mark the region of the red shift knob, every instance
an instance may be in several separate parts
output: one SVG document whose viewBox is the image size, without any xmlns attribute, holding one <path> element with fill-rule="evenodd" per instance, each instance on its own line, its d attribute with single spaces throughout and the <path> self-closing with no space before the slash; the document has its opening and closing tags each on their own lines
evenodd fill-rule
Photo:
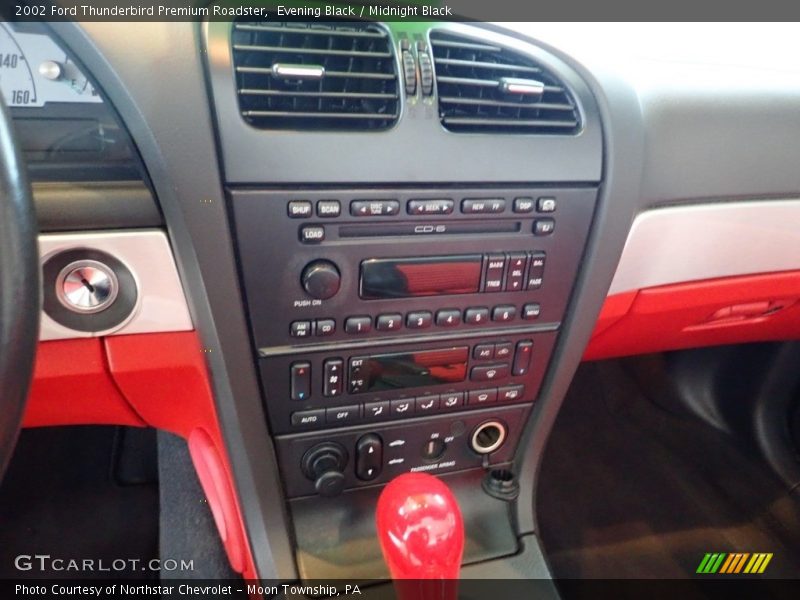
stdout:
<svg viewBox="0 0 800 600">
<path fill-rule="evenodd" d="M 395 585 L 402 598 L 413 599 L 456 598 L 455 582 L 458 578 L 464 543 L 464 532 L 462 516 L 456 500 L 449 488 L 439 479 L 423 473 L 411 473 L 398 476 L 385 487 L 378 501 L 376 520 L 379 539 L 384 557 L 394 580 L 453 580 L 451 585 L 429 585 L 414 589 L 407 584 Z"/>
</svg>

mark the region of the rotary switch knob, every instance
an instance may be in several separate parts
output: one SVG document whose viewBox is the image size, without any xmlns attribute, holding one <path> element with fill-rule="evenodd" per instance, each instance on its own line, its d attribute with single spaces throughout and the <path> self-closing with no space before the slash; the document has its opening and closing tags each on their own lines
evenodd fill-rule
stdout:
<svg viewBox="0 0 800 600">
<path fill-rule="evenodd" d="M 336 496 L 343 491 L 345 484 L 345 477 L 343 473 L 348 461 L 348 455 L 343 446 L 334 442 L 324 442 L 313 447 L 307 451 L 302 460 L 301 468 L 306 477 L 314 482 L 315 489 L 321 496 L 328 497 Z"/>
<path fill-rule="evenodd" d="M 316 260 L 309 263 L 304 269 L 301 276 L 301 282 L 304 289 L 310 296 L 322 300 L 330 298 L 339 291 L 341 282 L 341 276 L 337 267 L 333 262 L 326 260 Z"/>
</svg>

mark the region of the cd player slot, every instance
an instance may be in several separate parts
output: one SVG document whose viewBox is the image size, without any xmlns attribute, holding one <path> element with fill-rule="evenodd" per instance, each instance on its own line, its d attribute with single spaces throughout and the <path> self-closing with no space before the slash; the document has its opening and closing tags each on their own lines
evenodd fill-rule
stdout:
<svg viewBox="0 0 800 600">
<path fill-rule="evenodd" d="M 519 233 L 522 229 L 520 221 L 497 221 L 495 222 L 448 222 L 426 223 L 384 223 L 343 225 L 339 226 L 339 238 L 345 238 L 400 236 L 440 235 L 459 234 L 480 234 Z"/>
</svg>

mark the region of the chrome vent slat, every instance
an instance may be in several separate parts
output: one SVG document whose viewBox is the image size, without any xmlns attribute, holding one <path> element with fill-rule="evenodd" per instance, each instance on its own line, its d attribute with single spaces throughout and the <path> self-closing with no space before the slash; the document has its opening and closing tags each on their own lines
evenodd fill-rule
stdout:
<svg viewBox="0 0 800 600">
<path fill-rule="evenodd" d="M 374 93 L 342 92 L 296 92 L 277 90 L 251 89 L 242 89 L 238 92 L 242 94 L 272 96 L 294 97 L 331 98 L 343 98 L 356 99 L 360 98 L 369 99 L 398 99 L 397 94 Z"/>
<path fill-rule="evenodd" d="M 373 73 L 367 72 L 348 72 L 326 71 L 325 76 L 328 77 L 347 77 L 359 79 L 369 79 L 390 80 L 395 79 L 395 76 L 391 74 Z M 236 71 L 240 73 L 248 73 L 257 74 L 270 75 L 274 72 L 271 67 L 236 67 Z"/>
<path fill-rule="evenodd" d="M 252 126 L 264 129 L 289 129 L 355 131 L 382 130 L 392 126 L 399 118 L 400 104 L 398 77 L 392 41 L 388 31 L 376 24 L 365 22 L 243 22 L 233 23 L 231 46 L 241 115 Z"/>
<path fill-rule="evenodd" d="M 445 103 L 466 104 L 471 105 L 516 108 L 534 108 L 538 110 L 571 111 L 576 110 L 573 104 L 542 103 L 506 102 L 487 99 L 467 98 L 453 97 L 440 97 L 440 100 Z"/>
<path fill-rule="evenodd" d="M 474 68 L 481 68 L 501 70 L 513 70 L 518 72 L 533 73 L 537 73 L 541 72 L 541 69 L 537 67 L 523 67 L 512 65 L 508 65 L 500 63 L 471 61 L 467 60 L 443 58 L 439 58 L 434 60 L 434 63 L 443 65 L 464 66 Z"/>
<path fill-rule="evenodd" d="M 525 53 L 488 42 L 484 43 L 467 36 L 442 30 L 435 30 L 430 33 L 441 124 L 450 131 L 461 133 L 480 133 L 574 135 L 581 130 L 580 112 L 570 92 L 558 77 Z M 529 93 L 526 88 L 536 92 Z"/>
<path fill-rule="evenodd" d="M 295 47 L 271 46 L 256 45 L 234 44 L 233 48 L 235 51 L 252 52 L 264 52 L 282 54 L 303 54 L 329 56 L 354 57 L 379 58 L 389 58 L 392 56 L 391 52 L 377 52 L 359 51 L 309 48 Z"/>
<path fill-rule="evenodd" d="M 278 26 L 255 24 L 247 24 L 237 23 L 234 28 L 239 31 L 271 32 L 275 33 L 298 33 L 311 35 L 372 38 L 386 38 L 386 32 L 361 31 L 354 29 L 333 29 L 329 27 L 319 26 L 314 26 L 305 28 L 301 27 L 292 27 L 290 22 L 283 26 Z"/>
<path fill-rule="evenodd" d="M 452 125 L 480 125 L 506 127 L 552 127 L 556 128 L 565 127 L 574 127 L 578 124 L 576 120 L 551 121 L 549 120 L 522 120 L 518 119 L 514 120 L 481 118 L 461 117 L 445 117 L 443 120 L 445 124 Z"/>
<path fill-rule="evenodd" d="M 391 115 L 386 115 L 378 113 L 346 113 L 342 112 L 336 113 L 332 112 L 326 113 L 288 111 L 266 111 L 253 110 L 242 113 L 246 116 L 258 117 L 315 118 L 330 118 L 353 119 L 390 119 L 395 118 Z"/>
</svg>

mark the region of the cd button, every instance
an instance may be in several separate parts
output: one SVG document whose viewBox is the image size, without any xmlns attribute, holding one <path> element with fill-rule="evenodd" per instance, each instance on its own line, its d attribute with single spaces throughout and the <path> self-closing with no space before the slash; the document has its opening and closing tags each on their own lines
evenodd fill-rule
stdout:
<svg viewBox="0 0 800 600">
<path fill-rule="evenodd" d="M 331 319 L 318 319 L 315 323 L 315 334 L 318 336 L 327 336 L 332 335 L 335 331 L 335 320 Z"/>
</svg>

